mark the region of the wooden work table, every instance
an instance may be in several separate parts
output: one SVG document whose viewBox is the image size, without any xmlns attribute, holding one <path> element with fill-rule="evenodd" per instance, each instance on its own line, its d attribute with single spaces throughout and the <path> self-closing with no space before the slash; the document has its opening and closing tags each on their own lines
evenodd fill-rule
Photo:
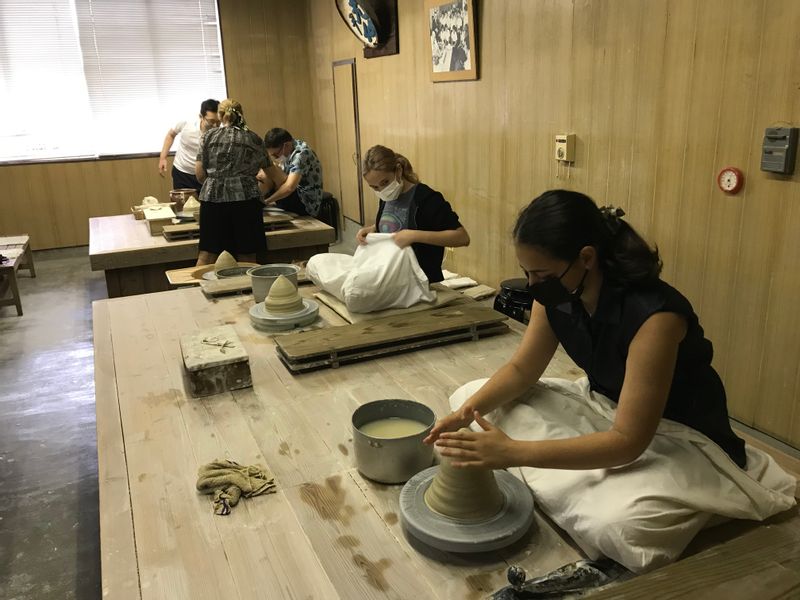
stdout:
<svg viewBox="0 0 800 600">
<path fill-rule="evenodd" d="M 579 552 L 539 513 L 527 537 L 508 549 L 485 555 L 457 556 L 429 550 L 407 540 L 399 523 L 398 499 L 401 487 L 381 485 L 366 480 L 355 470 L 349 418 L 359 405 L 379 398 L 409 398 L 429 405 L 439 416 L 448 412 L 448 396 L 464 382 L 491 374 L 508 358 L 520 340 L 521 325 L 513 324 L 511 333 L 294 376 L 279 362 L 272 339 L 249 325 L 250 294 L 209 301 L 196 288 L 94 302 L 94 327 L 103 597 L 116 600 L 141 599 L 176 600 L 282 598 L 354 599 L 371 598 L 453 599 L 482 598 L 506 584 L 505 571 L 510 564 L 521 564 L 533 577 L 580 558 Z M 254 387 L 200 399 L 188 398 L 184 388 L 179 338 L 182 334 L 221 324 L 232 324 L 249 352 Z M 210 497 L 195 492 L 196 468 L 217 458 L 267 465 L 276 478 L 279 492 L 242 501 L 227 518 L 213 515 Z M 644 576 L 624 585 L 631 597 L 654 598 L 669 588 L 669 580 Z M 679 579 L 684 594 L 711 584 L 702 575 L 714 570 L 704 566 Z M 559 350 L 546 375 L 573 378 L 581 374 Z M 323 305 L 320 314 L 330 327 L 344 323 Z M 705 552 L 674 565 L 683 567 L 699 557 L 721 565 Z M 748 572 L 744 566 L 733 576 Z"/>
<path fill-rule="evenodd" d="M 198 239 L 168 241 L 161 235 L 151 236 L 145 221 L 136 220 L 132 215 L 89 218 L 89 250 L 91 270 L 105 272 L 109 298 L 166 290 L 170 287 L 165 275 L 167 270 L 190 266 L 196 261 L 198 250 Z M 296 217 L 289 227 L 265 232 L 267 240 L 266 262 L 288 262 L 307 259 L 316 254 L 326 252 L 329 244 L 335 241 L 336 234 L 333 228 L 312 217 Z"/>
</svg>

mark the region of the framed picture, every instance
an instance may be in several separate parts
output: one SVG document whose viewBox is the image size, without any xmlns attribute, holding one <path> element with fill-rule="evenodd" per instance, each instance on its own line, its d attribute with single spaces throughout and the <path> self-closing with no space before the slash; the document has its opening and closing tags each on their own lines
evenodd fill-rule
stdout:
<svg viewBox="0 0 800 600">
<path fill-rule="evenodd" d="M 431 77 L 434 82 L 446 81 L 473 80 L 478 78 L 477 64 L 478 60 L 475 33 L 475 24 L 473 0 L 425 0 L 425 14 L 428 22 L 429 38 L 428 47 L 431 63 Z"/>
</svg>

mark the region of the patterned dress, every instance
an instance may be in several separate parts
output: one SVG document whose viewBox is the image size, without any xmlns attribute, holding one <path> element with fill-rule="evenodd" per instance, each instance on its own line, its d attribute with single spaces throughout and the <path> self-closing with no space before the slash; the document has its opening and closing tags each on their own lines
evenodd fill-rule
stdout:
<svg viewBox="0 0 800 600">
<path fill-rule="evenodd" d="M 261 138 L 250 130 L 232 126 L 226 126 L 207 131 L 201 141 L 197 160 L 201 162 L 208 176 L 203 185 L 199 200 L 203 202 L 237 202 L 249 200 L 259 200 L 261 197 L 256 176 L 261 168 L 267 169 L 269 165 Z"/>
</svg>

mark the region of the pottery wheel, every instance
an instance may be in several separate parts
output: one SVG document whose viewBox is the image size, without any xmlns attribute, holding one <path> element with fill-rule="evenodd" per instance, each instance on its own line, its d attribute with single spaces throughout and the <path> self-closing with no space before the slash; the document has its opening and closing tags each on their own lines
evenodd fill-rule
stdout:
<svg viewBox="0 0 800 600">
<path fill-rule="evenodd" d="M 274 314 L 269 312 L 265 307 L 263 302 L 256 304 L 249 309 L 251 324 L 257 329 L 268 332 L 273 331 L 284 331 L 307 325 L 313 322 L 317 319 L 319 311 L 319 306 L 315 301 L 307 299 L 303 299 L 303 308 L 299 311 L 289 314 Z"/>
<path fill-rule="evenodd" d="M 450 518 L 439 514 L 430 509 L 425 501 L 424 496 L 439 467 L 435 466 L 418 473 L 405 484 L 400 495 L 400 509 L 403 526 L 410 535 L 435 548 L 446 551 L 464 553 L 491 551 L 507 546 L 521 538 L 533 522 L 533 497 L 526 484 L 504 470 L 495 471 L 496 480 L 505 500 L 502 508 L 497 514 L 485 520 L 469 521 Z"/>
</svg>

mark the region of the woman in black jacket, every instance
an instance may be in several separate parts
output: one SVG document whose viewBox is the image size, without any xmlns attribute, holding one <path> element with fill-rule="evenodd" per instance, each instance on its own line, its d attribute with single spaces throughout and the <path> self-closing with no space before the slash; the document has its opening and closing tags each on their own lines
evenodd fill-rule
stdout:
<svg viewBox="0 0 800 600">
<path fill-rule="evenodd" d="M 359 244 L 366 244 L 366 235 L 373 232 L 394 234 L 394 240 L 401 248 L 411 246 L 421 267 L 431 283 L 443 281 L 441 266 L 445 247 L 457 247 L 470 245 L 470 237 L 449 204 L 440 193 L 420 182 L 407 158 L 384 146 L 375 145 L 366 152 L 362 165 L 362 176 L 379 198 L 379 207 L 374 224 L 361 228 L 357 234 Z"/>
</svg>

